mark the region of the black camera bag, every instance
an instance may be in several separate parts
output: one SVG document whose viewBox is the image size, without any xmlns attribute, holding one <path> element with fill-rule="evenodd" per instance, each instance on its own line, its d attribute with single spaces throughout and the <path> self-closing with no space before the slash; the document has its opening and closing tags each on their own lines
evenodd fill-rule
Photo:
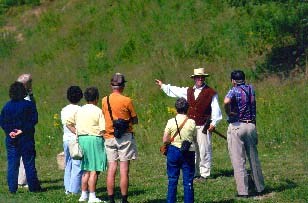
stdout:
<svg viewBox="0 0 308 203">
<path fill-rule="evenodd" d="M 182 143 L 180 150 L 182 152 L 188 152 L 190 147 L 192 143 L 192 142 L 187 141 L 189 140 L 184 140 Z"/>
<path fill-rule="evenodd" d="M 128 130 L 129 126 L 129 121 L 125 120 L 120 118 L 116 120 L 114 120 L 112 115 L 112 111 L 109 101 L 109 96 L 107 96 L 107 101 L 108 109 L 111 119 L 113 123 L 114 133 L 114 137 L 117 138 L 121 138 L 122 135 Z"/>
<path fill-rule="evenodd" d="M 129 122 L 123 119 L 116 119 L 118 120 L 113 120 L 114 133 L 114 137 L 117 138 L 121 138 L 121 137 L 127 130 L 129 126 Z"/>
</svg>

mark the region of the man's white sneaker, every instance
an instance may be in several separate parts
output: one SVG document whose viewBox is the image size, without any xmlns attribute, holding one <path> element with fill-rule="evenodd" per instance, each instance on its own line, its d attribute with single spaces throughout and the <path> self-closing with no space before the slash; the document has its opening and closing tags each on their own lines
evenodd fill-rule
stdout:
<svg viewBox="0 0 308 203">
<path fill-rule="evenodd" d="M 105 201 L 103 201 L 100 199 L 96 197 L 97 198 L 90 198 L 88 202 L 89 203 L 99 203 L 97 202 L 105 203 Z"/>
<path fill-rule="evenodd" d="M 82 197 L 82 195 L 79 199 L 79 202 L 83 202 L 88 201 L 88 198 L 86 197 Z"/>
</svg>

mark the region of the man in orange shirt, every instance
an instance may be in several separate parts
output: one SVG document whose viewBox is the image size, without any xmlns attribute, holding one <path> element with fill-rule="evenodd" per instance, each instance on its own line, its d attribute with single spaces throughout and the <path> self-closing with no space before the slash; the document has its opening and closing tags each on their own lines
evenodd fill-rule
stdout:
<svg viewBox="0 0 308 203">
<path fill-rule="evenodd" d="M 122 198 L 122 203 L 128 203 L 127 199 L 128 197 L 129 173 L 129 168 L 130 160 L 136 159 L 137 155 L 136 143 L 135 142 L 132 125 L 138 123 L 138 119 L 132 101 L 129 97 L 122 95 L 125 87 L 125 77 L 121 73 L 117 73 L 112 76 L 111 83 L 112 93 L 102 99 L 102 109 L 105 119 L 106 125 L 105 129 L 106 131 L 104 135 L 108 162 L 107 185 L 107 190 L 109 199 L 109 203 L 115 203 L 114 194 L 115 178 L 118 162 L 119 160 L 120 170 L 120 187 Z"/>
</svg>

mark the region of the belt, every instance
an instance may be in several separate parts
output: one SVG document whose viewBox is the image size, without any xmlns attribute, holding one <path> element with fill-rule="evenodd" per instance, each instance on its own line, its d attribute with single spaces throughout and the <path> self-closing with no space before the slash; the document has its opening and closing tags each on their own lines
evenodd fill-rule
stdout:
<svg viewBox="0 0 308 203">
<path fill-rule="evenodd" d="M 124 133 L 120 136 L 130 135 L 134 135 L 134 133 L 132 132 L 126 132 Z M 114 136 L 114 133 L 111 134 Z"/>
<path fill-rule="evenodd" d="M 87 136 L 100 137 L 104 137 L 100 135 L 96 135 L 86 134 L 81 134 L 77 136 L 79 137 L 83 136 Z"/>
<path fill-rule="evenodd" d="M 253 124 L 257 123 L 253 120 L 239 120 L 239 122 L 245 123 L 249 124 L 247 123 L 253 123 Z"/>
</svg>

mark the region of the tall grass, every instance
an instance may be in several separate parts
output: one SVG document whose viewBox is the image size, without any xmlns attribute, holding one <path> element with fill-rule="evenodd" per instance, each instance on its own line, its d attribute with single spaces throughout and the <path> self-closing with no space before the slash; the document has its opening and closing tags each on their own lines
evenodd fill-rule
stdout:
<svg viewBox="0 0 308 203">
<path fill-rule="evenodd" d="M 257 93 L 257 125 L 259 136 L 259 151 L 267 188 L 269 195 L 260 202 L 307 202 L 307 196 L 307 116 L 308 110 L 305 103 L 308 97 L 306 80 L 301 71 L 293 78 L 286 80 L 261 74 L 271 72 L 268 54 L 283 41 L 287 45 L 295 45 L 300 38 L 305 46 L 305 37 L 297 38 L 292 28 L 305 18 L 306 6 L 298 2 L 288 7 L 293 1 L 266 2 L 262 1 L 254 1 L 250 4 L 245 1 L 199 1 L 195 0 L 181 1 L 77 1 L 45 1 L 38 7 L 11 7 L 7 10 L 4 22 L 15 27 L 17 31 L 9 31 L 9 37 L 0 38 L 0 79 L 3 83 L 0 87 L 0 101 L 1 107 L 8 99 L 8 88 L 21 72 L 29 72 L 33 74 L 33 90 L 36 97 L 39 114 L 39 122 L 36 129 L 37 167 L 43 186 L 49 191 L 41 194 L 33 194 L 21 189 L 15 196 L 9 195 L 6 186 L 6 158 L 4 142 L 0 142 L 0 185 L 0 202 L 77 202 L 79 197 L 63 195 L 63 171 L 58 170 L 55 157 L 62 149 L 62 130 L 59 118 L 60 109 L 66 105 L 66 89 L 71 85 L 79 85 L 84 89 L 92 84 L 99 88 L 101 98 L 110 93 L 109 81 L 114 72 L 123 72 L 128 82 L 124 93 L 133 99 L 140 122 L 135 128 L 140 158 L 131 165 L 130 201 L 147 203 L 164 202 L 166 189 L 165 159 L 158 152 L 164 128 L 168 119 L 173 116 L 172 110 L 175 100 L 164 95 L 154 83 L 154 79 L 160 79 L 166 83 L 182 86 L 190 86 L 194 82 L 189 78 L 194 68 L 202 66 L 211 74 L 207 80 L 208 84 L 217 90 L 221 109 L 223 98 L 230 87 L 229 75 L 231 70 L 242 67 L 246 73 L 248 82 L 254 83 Z M 241 202 L 234 198 L 235 186 L 225 141 L 213 134 L 213 169 L 212 178 L 205 182 L 195 184 L 196 202 Z M 105 172 L 98 181 L 98 195 L 106 200 Z M 226 132 L 227 124 L 225 118 L 217 128 L 220 132 Z M 181 182 L 179 188 L 179 202 L 184 202 Z M 303 22 L 297 30 L 304 34 L 305 28 Z M 244 202 L 257 202 L 251 198 Z M 301 12 L 295 12 L 299 7 Z M 306 65 L 300 65 L 301 70 Z"/>
</svg>

